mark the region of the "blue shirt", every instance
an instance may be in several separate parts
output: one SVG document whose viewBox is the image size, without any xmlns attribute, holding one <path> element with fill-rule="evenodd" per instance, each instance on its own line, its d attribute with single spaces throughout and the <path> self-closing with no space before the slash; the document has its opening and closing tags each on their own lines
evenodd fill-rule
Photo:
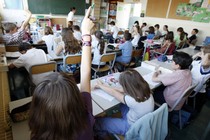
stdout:
<svg viewBox="0 0 210 140">
<path fill-rule="evenodd" d="M 153 39 L 155 35 L 156 34 L 148 34 L 147 37 L 147 39 Z"/>
<path fill-rule="evenodd" d="M 122 54 L 121 59 L 123 59 L 124 62 L 130 62 L 133 48 L 132 43 L 130 41 L 126 41 L 126 42 L 120 45 L 119 44 L 119 49 L 122 50 Z"/>
</svg>

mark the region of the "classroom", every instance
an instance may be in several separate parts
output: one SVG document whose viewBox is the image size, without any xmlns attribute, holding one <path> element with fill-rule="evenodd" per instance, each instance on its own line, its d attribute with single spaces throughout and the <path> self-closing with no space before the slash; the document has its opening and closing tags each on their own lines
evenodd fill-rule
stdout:
<svg viewBox="0 0 210 140">
<path fill-rule="evenodd" d="M 61 0 L 0 0 L 0 140 L 78 140 L 169 140 L 174 139 L 205 140 L 210 139 L 210 35 L 210 0 Z"/>
</svg>

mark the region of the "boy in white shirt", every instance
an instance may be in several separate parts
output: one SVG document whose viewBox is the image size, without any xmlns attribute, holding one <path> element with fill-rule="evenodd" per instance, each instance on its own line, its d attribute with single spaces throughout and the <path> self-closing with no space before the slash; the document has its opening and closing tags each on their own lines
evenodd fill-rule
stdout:
<svg viewBox="0 0 210 140">
<path fill-rule="evenodd" d="M 116 43 L 114 41 L 117 37 L 119 31 L 117 27 L 115 26 L 115 22 L 113 21 L 110 22 L 111 27 L 111 31 L 109 32 L 111 35 L 112 36 L 108 36 L 109 42 L 112 43 Z"/>
</svg>

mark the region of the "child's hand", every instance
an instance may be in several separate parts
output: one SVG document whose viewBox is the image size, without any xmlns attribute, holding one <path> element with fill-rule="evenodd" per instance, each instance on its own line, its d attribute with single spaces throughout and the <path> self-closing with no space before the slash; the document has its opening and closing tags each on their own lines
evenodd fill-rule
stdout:
<svg viewBox="0 0 210 140">
<path fill-rule="evenodd" d="M 99 87 L 104 84 L 103 83 L 102 81 L 98 79 L 94 87 L 96 89 L 97 88 L 101 88 Z"/>
<path fill-rule="evenodd" d="M 89 17 L 91 10 L 91 5 L 88 9 L 82 22 L 81 28 L 82 32 L 83 35 L 88 34 L 90 34 L 91 29 L 93 28 L 94 24 L 92 21 L 92 19 L 91 21 Z"/>
</svg>

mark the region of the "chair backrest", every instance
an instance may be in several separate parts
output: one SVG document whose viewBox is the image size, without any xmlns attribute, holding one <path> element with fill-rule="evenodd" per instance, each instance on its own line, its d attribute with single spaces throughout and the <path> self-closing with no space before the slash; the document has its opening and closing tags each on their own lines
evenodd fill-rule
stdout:
<svg viewBox="0 0 210 140">
<path fill-rule="evenodd" d="M 19 51 L 19 49 L 17 45 L 7 45 L 6 47 L 5 45 L 6 52 L 15 52 Z"/>
<path fill-rule="evenodd" d="M 193 91 L 197 85 L 198 84 L 194 84 L 190 86 L 184 91 L 184 92 L 177 100 L 174 104 L 170 109 L 170 111 L 173 111 L 180 102 L 181 101 L 183 100 L 181 99 L 185 99 L 190 96 L 190 95 Z"/>
<path fill-rule="evenodd" d="M 153 112 L 147 114 L 142 117 L 133 124 L 127 132 L 125 136 L 125 139 L 128 140 L 132 139 L 153 140 L 163 140 L 166 138 L 168 131 L 168 108 L 166 103 L 163 103 L 158 109 Z"/>
<path fill-rule="evenodd" d="M 132 57 L 140 57 L 142 55 L 143 49 L 139 49 L 137 50 L 133 50 L 132 53 Z"/>
<path fill-rule="evenodd" d="M 105 55 L 104 53 L 101 57 L 100 63 L 101 62 L 109 62 L 110 63 L 110 67 L 113 68 L 115 61 L 116 57 L 116 53 L 106 53 Z"/>
<path fill-rule="evenodd" d="M 191 42 L 192 45 L 196 45 L 197 41 L 197 39 L 193 39 Z"/>
<path fill-rule="evenodd" d="M 57 71 L 57 65 L 55 61 L 50 61 L 45 63 L 39 64 L 37 64 L 30 67 L 29 70 L 30 75 L 37 74 L 45 73 L 48 72 Z"/>
<path fill-rule="evenodd" d="M 81 54 L 76 54 L 74 55 L 67 55 L 64 59 L 64 67 L 65 65 L 74 64 L 80 64 L 81 62 Z"/>
</svg>

